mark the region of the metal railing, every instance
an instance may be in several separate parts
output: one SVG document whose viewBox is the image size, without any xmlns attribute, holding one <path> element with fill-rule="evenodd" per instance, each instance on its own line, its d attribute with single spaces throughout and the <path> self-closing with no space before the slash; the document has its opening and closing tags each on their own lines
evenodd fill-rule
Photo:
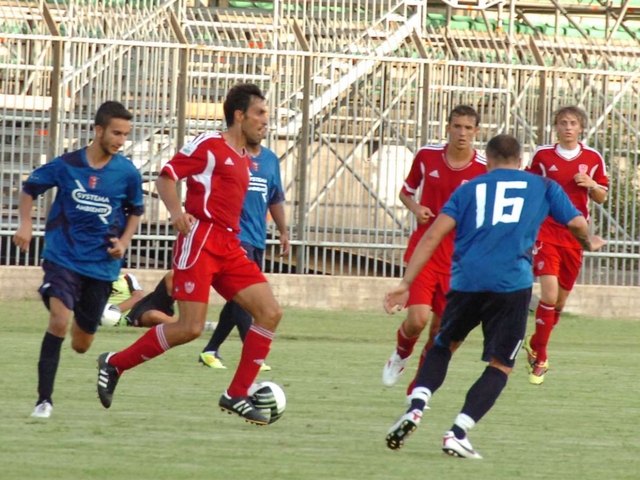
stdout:
<svg viewBox="0 0 640 480">
<path fill-rule="evenodd" d="M 174 236 L 153 184 L 158 172 L 184 142 L 203 130 L 224 128 L 221 104 L 228 88 L 241 81 L 255 82 L 267 93 L 271 110 L 271 130 L 267 145 L 280 155 L 292 252 L 279 258 L 274 225 L 270 223 L 266 271 L 361 276 L 397 276 L 403 272 L 402 255 L 414 221 L 397 198 L 417 148 L 425 144 L 446 142 L 446 115 L 456 104 L 472 104 L 482 116 L 477 149 L 498 132 L 511 132 L 524 143 L 526 160 L 538 144 L 553 142 L 550 120 L 553 110 L 562 104 L 582 104 L 593 120 L 584 140 L 604 155 L 611 181 L 611 197 L 602 207 L 592 209 L 592 227 L 609 240 L 609 246 L 599 254 L 587 255 L 580 283 L 639 285 L 638 152 L 640 116 L 640 80 L 636 69 L 615 70 L 610 62 L 586 62 L 580 69 L 570 62 L 547 62 L 554 46 L 534 38 L 510 34 L 517 48 L 500 34 L 452 35 L 425 25 L 424 1 L 360 2 L 361 8 L 335 9 L 350 2 L 281 2 L 273 12 L 188 7 L 181 0 L 106 7 L 99 3 L 17 1 L 0 6 L 0 190 L 0 265 L 37 264 L 41 249 L 47 198 L 39 200 L 33 213 L 36 233 L 32 250 L 25 257 L 10 242 L 18 223 L 17 205 L 21 181 L 37 166 L 59 154 L 86 145 L 92 137 L 92 117 L 98 105 L 109 98 L 121 101 L 135 113 L 134 129 L 125 151 L 144 176 L 146 213 L 131 247 L 127 265 L 133 268 L 169 268 Z M 625 54 L 614 40 L 606 48 Z M 635 61 L 635 51 L 629 50 L 629 62 Z"/>
</svg>

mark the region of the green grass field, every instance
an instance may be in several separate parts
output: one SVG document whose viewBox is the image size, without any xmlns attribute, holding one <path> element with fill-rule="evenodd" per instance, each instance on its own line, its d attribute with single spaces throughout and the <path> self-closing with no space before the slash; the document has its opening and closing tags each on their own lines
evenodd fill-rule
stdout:
<svg viewBox="0 0 640 480">
<path fill-rule="evenodd" d="M 125 374 L 120 381 L 111 410 L 102 409 L 95 392 L 96 356 L 103 351 L 122 349 L 141 335 L 141 329 L 115 328 L 100 331 L 89 354 L 76 355 L 65 340 L 54 396 L 55 408 L 50 420 L 33 420 L 30 416 L 36 396 L 38 353 L 47 320 L 46 310 L 38 301 L 4 302 L 0 305 L 0 479 L 14 479 L 278 479 L 360 479 L 421 478 L 510 479 L 637 479 L 640 475 L 639 394 L 640 322 L 566 317 L 554 334 L 550 348 L 551 369 L 543 386 L 529 386 L 521 356 L 505 390 L 495 407 L 469 435 L 474 446 L 485 458 L 481 461 L 454 459 L 440 452 L 442 433 L 450 427 L 463 402 L 466 391 L 485 367 L 480 358 L 481 336 L 476 331 L 452 360 L 447 381 L 435 395 L 419 429 L 399 452 L 386 449 L 384 438 L 389 427 L 404 410 L 404 389 L 417 362 L 415 354 L 408 373 L 395 388 L 387 389 L 380 382 L 381 367 L 391 353 L 400 316 L 389 317 L 381 313 L 325 312 L 286 310 L 268 361 L 274 371 L 259 375 L 283 385 L 289 403 L 282 420 L 268 427 L 255 427 L 216 408 L 220 394 L 229 384 L 242 347 L 235 333 L 220 351 L 231 369 L 213 372 L 195 362 L 206 339 L 176 348 L 159 358 Z M 210 319 L 216 319 L 217 309 L 210 309 Z"/>
</svg>

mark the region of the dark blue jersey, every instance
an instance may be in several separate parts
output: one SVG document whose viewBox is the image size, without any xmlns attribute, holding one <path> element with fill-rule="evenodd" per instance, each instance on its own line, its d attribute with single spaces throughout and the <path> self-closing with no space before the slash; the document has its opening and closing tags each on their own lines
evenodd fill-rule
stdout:
<svg viewBox="0 0 640 480">
<path fill-rule="evenodd" d="M 501 293 L 517 291 L 533 285 L 532 262 L 532 251 L 540 225 L 548 214 L 565 226 L 574 218 L 581 215 L 558 184 L 552 180 L 522 171 L 510 169 L 497 169 L 473 179 L 456 190 L 441 211 L 456 221 L 456 233 L 452 263 L 451 290 L 474 292 L 489 291 Z"/>
<path fill-rule="evenodd" d="M 268 206 L 286 201 L 281 181 L 279 160 L 275 153 L 267 148 L 262 147 L 260 154 L 256 157 L 251 157 L 250 180 L 248 191 L 245 198 L 240 219 L 240 230 L 239 239 L 263 250 L 266 248 L 266 221 Z"/>
<path fill-rule="evenodd" d="M 36 169 L 23 184 L 22 191 L 34 198 L 53 187 L 57 187 L 57 192 L 46 222 L 44 258 L 78 273 L 100 280 L 113 281 L 118 277 L 123 261 L 111 257 L 106 250 L 112 246 L 110 239 L 120 237 L 125 227 L 128 214 L 141 215 L 144 210 L 140 175 L 132 162 L 118 153 L 101 169 L 93 169 L 87 162 L 85 148 L 63 155 Z"/>
</svg>

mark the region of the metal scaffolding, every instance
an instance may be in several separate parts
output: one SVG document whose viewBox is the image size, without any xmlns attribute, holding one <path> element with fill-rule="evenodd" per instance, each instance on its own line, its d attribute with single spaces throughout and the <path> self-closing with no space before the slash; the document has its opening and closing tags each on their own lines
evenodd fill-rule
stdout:
<svg viewBox="0 0 640 480">
<path fill-rule="evenodd" d="M 229 87 L 243 80 L 258 84 L 267 94 L 271 108 L 271 132 L 267 144 L 280 155 L 293 250 L 287 258 L 277 257 L 275 229 L 270 225 L 266 271 L 392 277 L 403 271 L 402 254 L 414 222 L 397 198 L 415 152 L 421 145 L 444 142 L 447 113 L 457 104 L 472 104 L 483 116 L 477 148 L 497 132 L 511 132 L 523 142 L 528 157 L 538 145 L 553 141 L 550 117 L 557 106 L 572 103 L 584 106 L 592 121 L 584 140 L 604 154 L 612 183 L 612 196 L 602 208 L 592 210 L 594 228 L 610 240 L 608 251 L 586 257 L 581 283 L 639 285 L 638 163 L 640 112 L 640 63 L 635 12 L 628 2 L 592 2 L 589 18 L 601 20 L 603 32 L 599 37 L 588 29 L 582 2 L 485 2 L 487 8 L 472 10 L 482 2 L 435 2 L 423 0 L 276 0 L 272 2 L 228 1 L 224 5 L 167 1 L 6 0 L 0 7 L 0 142 L 2 204 L 0 208 L 0 264 L 35 264 L 41 249 L 46 199 L 39 202 L 34 214 L 37 236 L 30 256 L 23 256 L 9 242 L 17 224 L 17 202 L 20 183 L 33 168 L 66 150 L 79 148 L 91 139 L 92 114 L 103 100 L 118 99 L 135 113 L 134 130 L 124 151 L 141 171 L 145 182 L 147 212 L 132 245 L 129 266 L 136 268 L 169 268 L 173 235 L 153 182 L 162 166 L 184 142 L 203 130 L 224 128 L 222 102 Z"/>
</svg>

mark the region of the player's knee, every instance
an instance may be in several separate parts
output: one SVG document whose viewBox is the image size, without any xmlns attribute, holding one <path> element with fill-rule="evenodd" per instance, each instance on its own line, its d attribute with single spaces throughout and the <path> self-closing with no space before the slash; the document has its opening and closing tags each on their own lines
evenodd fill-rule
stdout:
<svg viewBox="0 0 640 480">
<path fill-rule="evenodd" d="M 411 338 L 419 336 L 421 332 L 425 329 L 428 323 L 429 319 L 429 315 L 414 314 L 408 316 L 405 322 L 405 333 Z"/>
<path fill-rule="evenodd" d="M 183 343 L 186 343 L 196 339 L 201 335 L 204 328 L 204 321 L 202 324 L 198 323 L 193 323 L 186 325 L 182 332 L 183 336 Z"/>
<path fill-rule="evenodd" d="M 269 330 L 274 331 L 278 325 L 283 315 L 282 309 L 278 303 L 274 303 L 273 305 L 270 305 L 264 308 L 263 309 L 260 316 L 255 318 L 255 323 L 258 325 L 268 329 Z"/>
</svg>

